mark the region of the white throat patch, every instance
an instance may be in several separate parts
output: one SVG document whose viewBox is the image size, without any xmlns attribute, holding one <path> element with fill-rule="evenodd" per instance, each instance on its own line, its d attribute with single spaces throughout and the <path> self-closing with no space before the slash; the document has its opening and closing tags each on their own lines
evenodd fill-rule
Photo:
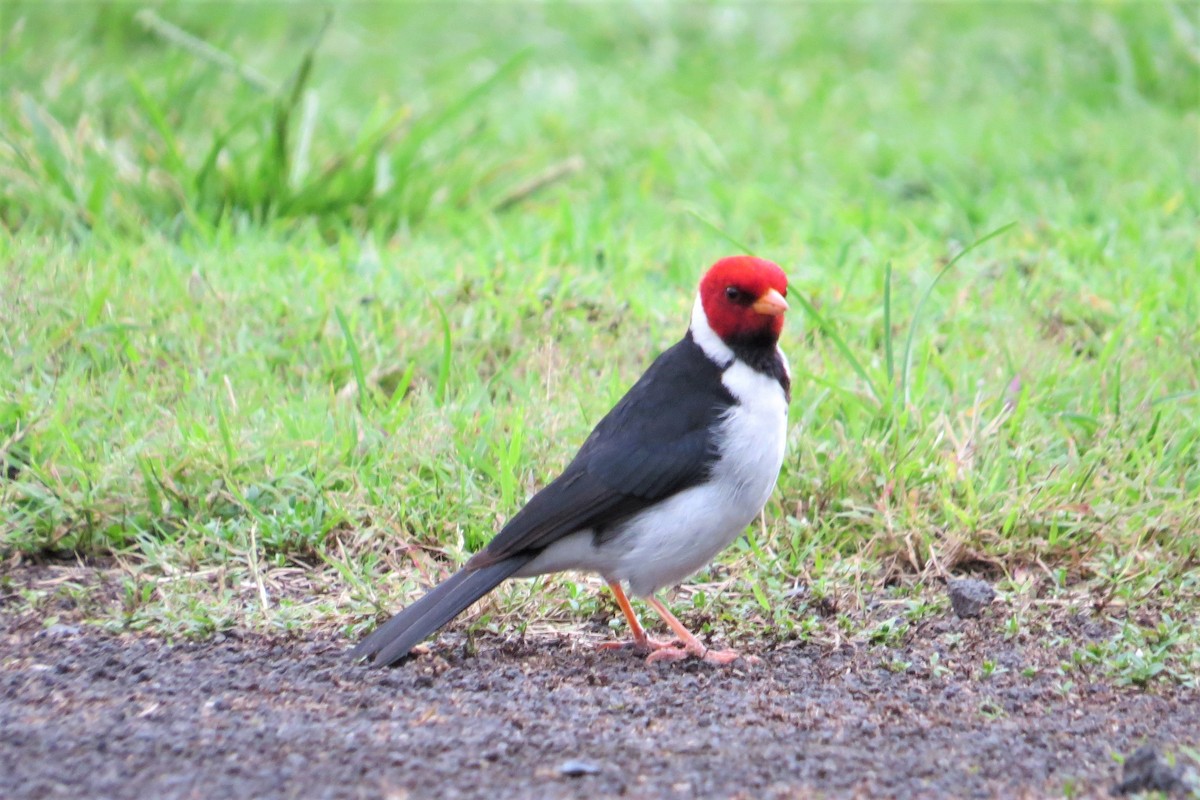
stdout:
<svg viewBox="0 0 1200 800">
<path fill-rule="evenodd" d="M 712 361 L 722 367 L 728 366 L 735 358 L 734 353 L 711 328 L 704 310 L 701 296 L 697 293 L 691 316 L 689 329 L 695 342 Z"/>
</svg>

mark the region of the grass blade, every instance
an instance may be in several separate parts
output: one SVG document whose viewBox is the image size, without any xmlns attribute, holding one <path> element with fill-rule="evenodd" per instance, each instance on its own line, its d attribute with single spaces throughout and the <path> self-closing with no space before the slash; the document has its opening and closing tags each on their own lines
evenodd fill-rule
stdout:
<svg viewBox="0 0 1200 800">
<path fill-rule="evenodd" d="M 225 454 L 226 460 L 225 473 L 232 476 L 236 463 L 237 448 L 234 443 L 232 431 L 226 411 L 226 406 L 223 399 L 217 398 L 216 405 L 218 431 Z"/>
<path fill-rule="evenodd" d="M 374 398 L 366 379 L 366 375 L 360 353 L 353 336 L 349 323 L 340 308 L 335 308 L 335 315 L 345 338 L 347 349 L 351 359 L 352 368 L 358 388 L 356 396 L 356 401 L 362 411 L 365 396 Z"/>
<path fill-rule="evenodd" d="M 433 304 L 439 315 L 443 339 L 442 355 L 440 360 L 435 391 L 435 404 L 439 407 L 444 406 L 447 393 L 452 363 L 452 332 L 448 317 L 441 305 L 434 300 Z"/>
<path fill-rule="evenodd" d="M 888 386 L 894 386 L 895 375 L 894 370 L 894 349 L 892 331 L 891 295 L 892 273 L 892 265 L 889 260 L 885 266 L 885 274 L 883 302 L 886 378 Z"/>
<path fill-rule="evenodd" d="M 258 90 L 273 95 L 277 90 L 273 82 L 240 60 L 160 17 L 153 10 L 144 9 L 135 14 L 135 19 L 150 31 L 171 43 L 189 52 L 194 56 L 234 73 L 249 85 Z"/>
<path fill-rule="evenodd" d="M 1200 397 L 1200 390 L 1187 390 L 1169 394 L 1150 401 L 1150 407 L 1155 407 L 1162 404 L 1171 403 L 1198 397 Z"/>
<path fill-rule="evenodd" d="M 910 378 L 912 355 L 912 351 L 916 330 L 921 318 L 921 313 L 934 288 L 945 274 L 963 257 L 981 245 L 1007 231 L 1017 224 L 1013 221 L 999 227 L 979 238 L 963 249 L 948 262 L 937 274 L 926 289 L 916 307 L 906 340 L 901 384 L 904 392 L 904 405 L 908 405 L 910 401 Z"/>
<path fill-rule="evenodd" d="M 524 48 L 499 66 L 494 72 L 430 118 L 416 123 L 404 143 L 397 156 L 399 172 L 408 168 L 422 145 L 446 124 L 474 105 L 520 66 L 528 57 L 531 51 Z"/>
<path fill-rule="evenodd" d="M 271 199 L 276 203 L 283 203 L 288 188 L 287 180 L 290 169 L 289 159 L 291 154 L 288 140 L 293 112 L 299 103 L 312 72 L 316 52 L 332 20 L 332 12 L 327 11 L 322 23 L 292 74 L 284 84 L 277 99 L 274 117 L 273 148 L 267 162 L 271 187 Z"/>
<path fill-rule="evenodd" d="M 70 169 L 69 161 L 60 148 L 47 122 L 54 118 L 31 97 L 23 94 L 20 98 L 20 105 L 29 123 L 36 148 L 46 175 L 59 189 L 62 194 L 77 210 L 80 204 L 80 198 L 77 189 L 68 176 Z"/>
<path fill-rule="evenodd" d="M 165 150 L 163 161 L 169 172 L 174 175 L 183 175 L 187 170 L 178 138 L 167 120 L 162 107 L 150 94 L 145 85 L 134 71 L 126 70 L 126 79 L 138 103 L 154 130 L 159 136 Z"/>
<path fill-rule="evenodd" d="M 741 252 L 748 255 L 755 255 L 754 251 L 745 244 L 729 234 L 716 224 L 705 217 L 693 209 L 688 208 L 686 212 L 711 231 L 731 244 Z"/>
<path fill-rule="evenodd" d="M 801 304 L 807 313 L 814 320 L 825 335 L 829 337 L 835 346 L 858 376 L 865 382 L 880 408 L 884 405 L 883 399 L 866 370 L 850 349 L 834 327 L 825 319 L 807 299 L 797 292 L 793 299 Z"/>
</svg>

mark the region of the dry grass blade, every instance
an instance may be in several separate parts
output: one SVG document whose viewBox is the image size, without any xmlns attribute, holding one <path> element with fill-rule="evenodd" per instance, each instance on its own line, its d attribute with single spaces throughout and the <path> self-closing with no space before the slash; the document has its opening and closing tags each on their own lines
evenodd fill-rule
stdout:
<svg viewBox="0 0 1200 800">
<path fill-rule="evenodd" d="M 272 81 L 238 59 L 162 18 L 153 9 L 143 9 L 136 14 L 136 19 L 150 31 L 201 59 L 237 75 L 250 86 L 262 92 L 272 95 L 278 94 L 279 87 Z"/>
<path fill-rule="evenodd" d="M 583 170 L 585 166 L 585 160 L 580 156 L 576 155 L 554 164 L 510 190 L 498 201 L 493 206 L 493 212 L 500 213 L 516 205 L 557 182 L 565 179 Z"/>
</svg>

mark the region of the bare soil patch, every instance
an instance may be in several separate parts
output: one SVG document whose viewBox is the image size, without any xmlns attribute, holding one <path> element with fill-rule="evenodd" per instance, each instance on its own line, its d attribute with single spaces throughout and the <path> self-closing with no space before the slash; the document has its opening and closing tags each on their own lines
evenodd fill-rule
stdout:
<svg viewBox="0 0 1200 800">
<path fill-rule="evenodd" d="M 647 666 L 632 652 L 599 652 L 578 636 L 538 636 L 519 641 L 445 634 L 429 652 L 394 670 L 368 669 L 345 660 L 349 644 L 332 633 L 311 633 L 300 639 L 224 633 L 209 641 L 173 643 L 147 636 L 109 635 L 87 626 L 60 623 L 47 629 L 35 617 L 0 611 L 0 795 L 7 798 L 414 797 L 468 798 L 679 797 L 993 797 L 1108 796 L 1123 779 L 1113 754 L 1129 755 L 1146 743 L 1173 754 L 1200 741 L 1200 696 L 1165 684 L 1144 692 L 1074 675 L 1069 686 L 1055 668 L 1063 642 L 1005 640 L 995 620 L 940 618 L 913 631 L 904 647 L 788 645 L 751 647 L 762 663 L 721 668 L 695 663 Z M 1090 623 L 1081 620 L 1058 631 L 1070 641 L 1087 639 Z M 985 679 L 976 667 L 986 659 L 1001 667 Z M 928 669 L 933 653 L 945 671 Z"/>
</svg>

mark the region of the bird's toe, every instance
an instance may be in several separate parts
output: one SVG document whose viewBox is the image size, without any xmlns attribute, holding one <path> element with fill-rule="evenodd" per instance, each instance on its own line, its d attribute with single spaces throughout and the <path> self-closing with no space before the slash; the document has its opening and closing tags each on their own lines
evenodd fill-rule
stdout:
<svg viewBox="0 0 1200 800">
<path fill-rule="evenodd" d="M 671 663 L 677 661 L 683 660 L 692 656 L 688 651 L 680 647 L 669 647 L 656 650 L 647 656 L 645 662 L 648 665 L 656 663 Z"/>
<path fill-rule="evenodd" d="M 743 656 L 738 652 L 731 650 L 706 650 L 701 659 L 708 663 L 725 666 L 735 661 L 742 660 L 751 663 L 757 662 L 758 659 L 752 656 Z"/>
<path fill-rule="evenodd" d="M 664 642 L 647 637 L 641 640 L 636 639 L 621 641 L 606 642 L 596 645 L 597 649 L 605 651 L 633 649 L 637 653 L 653 653 L 671 649 L 678 649 L 682 647 L 682 643 L 677 640 Z"/>
<path fill-rule="evenodd" d="M 721 666 L 725 666 L 737 661 L 752 665 L 761 662 L 756 656 L 745 656 L 733 650 L 715 650 L 707 649 L 695 650 L 682 647 L 672 647 L 657 650 L 651 653 L 646 659 L 647 664 L 664 662 L 669 663 L 690 658 L 696 658 L 707 663 Z"/>
</svg>

